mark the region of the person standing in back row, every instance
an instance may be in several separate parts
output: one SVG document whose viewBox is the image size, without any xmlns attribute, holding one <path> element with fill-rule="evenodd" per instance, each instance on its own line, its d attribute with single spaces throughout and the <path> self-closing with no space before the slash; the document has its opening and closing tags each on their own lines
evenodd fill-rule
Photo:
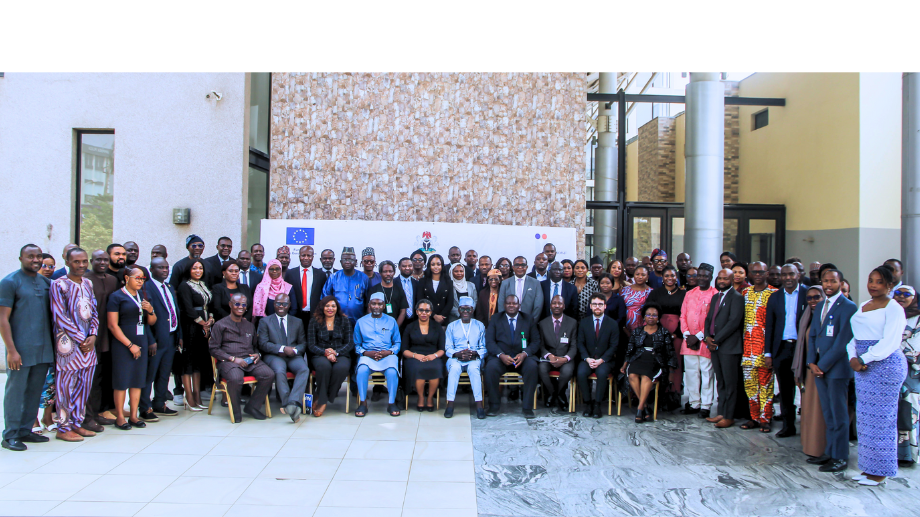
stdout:
<svg viewBox="0 0 920 517">
<path fill-rule="evenodd" d="M 799 324 L 806 307 L 806 287 L 798 283 L 798 270 L 793 264 L 785 264 L 779 272 L 783 290 L 772 295 L 767 304 L 767 318 L 765 328 L 765 336 L 767 345 L 770 349 L 779 386 L 783 424 L 782 430 L 776 435 L 780 438 L 796 435 L 795 421 L 796 417 L 795 396 L 795 380 L 792 368 L 793 355 L 798 339 Z"/>
<path fill-rule="evenodd" d="M 733 272 L 725 267 L 718 274 L 716 280 L 717 293 L 711 299 L 704 324 L 705 344 L 711 354 L 713 369 L 716 375 L 718 394 L 718 409 L 707 421 L 714 424 L 716 428 L 727 428 L 734 424 L 734 416 L 738 405 L 741 356 L 743 351 L 742 332 L 745 312 L 743 296 L 733 288 Z M 704 269 L 701 263 L 700 268 L 701 282 Z"/>
<path fill-rule="evenodd" d="M 742 364 L 745 389 L 749 403 L 751 419 L 740 427 L 744 429 L 752 429 L 758 426 L 763 433 L 770 433 L 773 413 L 774 384 L 773 377 L 773 360 L 766 342 L 766 306 L 770 297 L 776 290 L 766 284 L 767 265 L 762 262 L 752 262 L 749 267 L 749 273 L 752 285 L 742 291 L 745 301 L 745 311 Z"/>
</svg>

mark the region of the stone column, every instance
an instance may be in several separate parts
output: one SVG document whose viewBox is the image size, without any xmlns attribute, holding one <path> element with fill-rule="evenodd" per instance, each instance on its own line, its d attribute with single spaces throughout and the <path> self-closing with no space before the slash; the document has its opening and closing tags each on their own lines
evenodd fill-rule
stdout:
<svg viewBox="0 0 920 517">
<path fill-rule="evenodd" d="M 616 124 L 616 104 L 611 102 L 611 109 L 605 109 L 605 102 L 599 102 L 598 117 L 597 146 L 595 150 L 594 201 L 616 201 L 618 172 L 617 167 Z M 615 213 L 610 210 L 596 210 L 594 220 L 594 255 L 602 255 L 603 251 L 612 248 L 616 245 L 616 231 L 623 231 L 616 228 L 616 220 Z M 617 73 L 613 72 L 599 73 L 599 93 L 616 93 Z"/>
<path fill-rule="evenodd" d="M 686 88 L 686 133 L 685 148 L 686 170 L 685 193 L 685 250 L 672 250 L 672 254 L 687 251 L 696 265 L 702 262 L 712 264 L 718 271 L 719 259 L 723 244 L 724 151 L 724 88 L 718 73 L 691 73 L 690 82 Z"/>
<path fill-rule="evenodd" d="M 913 282 L 920 280 L 920 73 L 904 73 L 902 79 L 902 183 L 901 258 L 905 270 L 904 283 L 916 286 Z"/>
</svg>

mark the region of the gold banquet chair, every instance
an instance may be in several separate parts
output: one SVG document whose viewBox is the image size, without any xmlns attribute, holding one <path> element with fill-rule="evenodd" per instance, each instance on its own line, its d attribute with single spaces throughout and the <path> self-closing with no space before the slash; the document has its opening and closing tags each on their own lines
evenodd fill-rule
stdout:
<svg viewBox="0 0 920 517">
<path fill-rule="evenodd" d="M 219 376 L 219 371 L 216 366 L 216 360 L 212 355 L 211 360 L 214 383 L 211 393 L 208 409 L 208 415 L 211 415 L 216 393 L 219 392 L 223 393 L 227 401 L 229 410 L 231 423 L 236 423 L 234 417 L 232 402 L 228 394 L 227 381 Z M 254 376 L 244 376 L 243 385 L 254 385 L 258 382 Z M 265 413 L 268 418 L 272 418 L 269 398 L 266 394 L 265 407 Z"/>
</svg>

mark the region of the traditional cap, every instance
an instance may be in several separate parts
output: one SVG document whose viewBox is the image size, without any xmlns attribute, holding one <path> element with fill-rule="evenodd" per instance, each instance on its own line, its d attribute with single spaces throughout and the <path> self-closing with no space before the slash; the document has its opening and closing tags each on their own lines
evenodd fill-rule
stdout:
<svg viewBox="0 0 920 517">
<path fill-rule="evenodd" d="M 190 234 L 186 239 L 186 247 L 187 247 L 194 242 L 200 242 L 204 245 L 204 242 L 202 238 L 195 234 Z"/>
<path fill-rule="evenodd" d="M 697 266 L 698 271 L 699 270 L 703 270 L 707 271 L 711 273 L 714 271 L 714 267 L 711 265 L 707 263 L 702 263 Z"/>
<path fill-rule="evenodd" d="M 473 300 L 471 297 L 467 296 L 463 296 L 459 298 L 459 306 L 466 306 L 473 307 L 474 305 Z"/>
<path fill-rule="evenodd" d="M 493 277 L 497 277 L 501 278 L 503 276 L 502 275 L 501 271 L 497 268 L 492 268 L 487 274 L 487 278 Z"/>
<path fill-rule="evenodd" d="M 594 257 L 590 259 L 590 265 L 595 265 L 595 264 L 599 265 L 603 265 L 603 261 L 597 256 Z"/>
<path fill-rule="evenodd" d="M 371 293 L 369 300 L 376 300 L 385 301 L 384 293 L 380 292 L 376 292 L 372 294 Z"/>
<path fill-rule="evenodd" d="M 366 247 L 362 252 L 362 257 L 365 256 L 375 256 L 375 252 L 373 248 L 371 247 Z"/>
<path fill-rule="evenodd" d="M 651 259 L 653 259 L 657 256 L 661 256 L 667 258 L 668 256 L 666 252 L 664 250 L 655 248 L 657 249 L 654 249 L 650 256 Z"/>
<path fill-rule="evenodd" d="M 899 290 L 908 292 L 912 296 L 917 295 L 915 290 L 912 286 L 903 284 L 900 286 L 895 290 Z"/>
<path fill-rule="evenodd" d="M 276 255 L 278 254 L 285 253 L 290 254 L 290 248 L 286 245 L 282 246 L 277 249 Z"/>
<path fill-rule="evenodd" d="M 340 253 L 344 254 L 348 253 L 353 254 L 355 254 L 354 248 L 352 247 L 343 247 L 342 252 Z"/>
</svg>

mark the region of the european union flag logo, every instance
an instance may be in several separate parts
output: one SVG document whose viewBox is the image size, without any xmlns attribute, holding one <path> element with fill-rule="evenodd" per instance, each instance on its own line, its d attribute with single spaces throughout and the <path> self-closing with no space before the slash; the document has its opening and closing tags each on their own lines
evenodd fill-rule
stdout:
<svg viewBox="0 0 920 517">
<path fill-rule="evenodd" d="M 314 228 L 296 228 L 288 227 L 286 231 L 286 244 L 291 245 L 314 245 Z"/>
</svg>

